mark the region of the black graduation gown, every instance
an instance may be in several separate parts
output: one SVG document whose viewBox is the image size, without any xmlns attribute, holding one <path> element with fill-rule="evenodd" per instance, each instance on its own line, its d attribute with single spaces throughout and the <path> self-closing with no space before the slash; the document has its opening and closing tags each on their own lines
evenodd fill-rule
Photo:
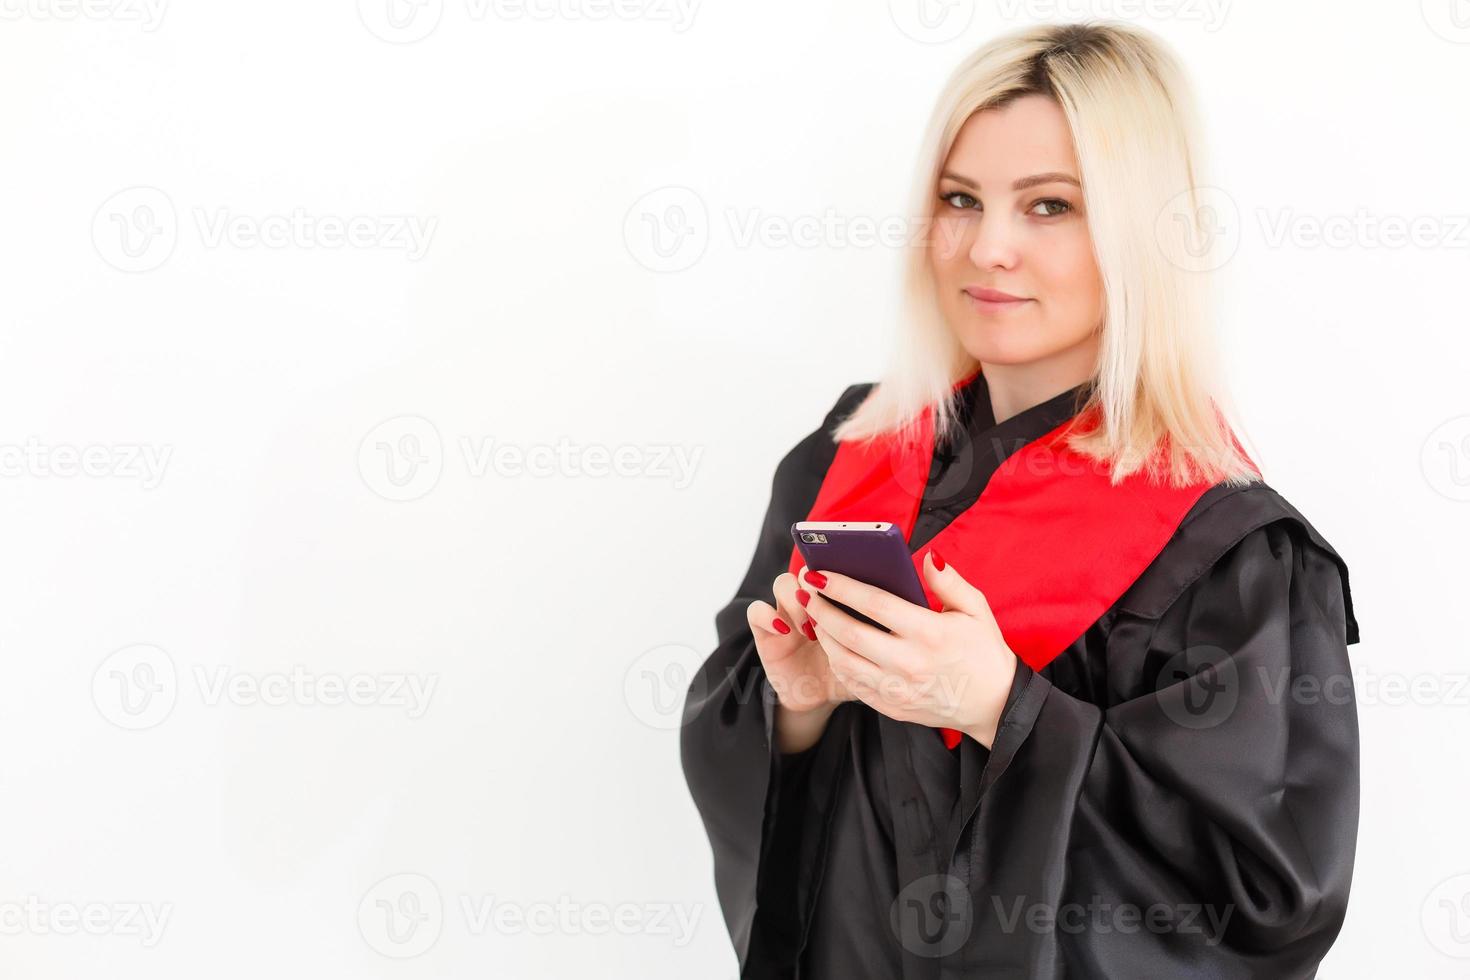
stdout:
<svg viewBox="0 0 1470 980">
<path fill-rule="evenodd" d="M 774 694 L 765 678 L 744 612 L 788 566 L 791 523 L 806 518 L 837 448 L 829 431 L 866 396 L 869 385 L 853 385 L 779 464 L 754 557 L 734 599 L 716 614 L 718 644 L 689 687 L 681 736 L 682 768 L 712 845 L 717 893 L 744 977 L 1309 978 L 1341 928 L 1351 881 L 1358 819 L 1358 731 L 1346 645 L 1358 641 L 1345 562 L 1297 510 L 1266 485 L 1211 488 L 1196 502 L 1159 555 L 1098 622 L 1039 672 L 1021 662 L 991 751 L 969 738 L 947 750 L 937 729 L 894 721 L 858 701 L 839 705 L 816 745 L 788 756 L 773 748 Z M 915 552 L 972 503 L 1005 458 L 1074 414 L 1085 384 L 995 425 L 982 374 L 963 389 L 963 437 L 937 450 L 909 546 Z"/>
</svg>

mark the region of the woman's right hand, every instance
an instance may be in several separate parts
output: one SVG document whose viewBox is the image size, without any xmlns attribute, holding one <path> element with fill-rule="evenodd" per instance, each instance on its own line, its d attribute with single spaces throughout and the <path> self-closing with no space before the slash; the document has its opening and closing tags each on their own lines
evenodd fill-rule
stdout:
<svg viewBox="0 0 1470 980">
<path fill-rule="evenodd" d="M 796 576 L 788 572 L 774 579 L 773 592 L 777 607 L 760 600 L 753 601 L 747 608 L 747 616 L 765 672 L 782 708 L 795 713 L 829 711 L 843 701 L 856 698 L 832 672 L 826 653 L 815 637 L 806 612 L 797 599 L 798 582 Z"/>
</svg>

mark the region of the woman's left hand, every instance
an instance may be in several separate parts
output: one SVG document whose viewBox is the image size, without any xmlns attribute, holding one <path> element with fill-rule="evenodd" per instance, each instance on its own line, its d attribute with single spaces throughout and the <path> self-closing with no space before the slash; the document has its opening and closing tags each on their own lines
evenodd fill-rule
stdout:
<svg viewBox="0 0 1470 980">
<path fill-rule="evenodd" d="M 809 597 L 805 605 L 833 672 L 857 698 L 893 720 L 960 730 L 989 748 L 992 743 L 1017 669 L 1017 658 L 1005 641 L 984 595 L 950 566 L 936 567 L 932 549 L 923 562 L 923 573 L 930 591 L 942 601 L 942 613 L 838 573 L 801 570 L 797 581 Z M 843 603 L 893 631 L 888 634 L 843 612 L 828 599 Z"/>
</svg>

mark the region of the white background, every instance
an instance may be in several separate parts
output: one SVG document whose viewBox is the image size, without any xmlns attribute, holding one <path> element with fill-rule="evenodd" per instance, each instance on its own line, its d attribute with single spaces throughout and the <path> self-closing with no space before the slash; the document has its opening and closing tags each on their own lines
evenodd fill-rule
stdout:
<svg viewBox="0 0 1470 980">
<path fill-rule="evenodd" d="M 1470 735 L 1464 564 L 1470 515 L 1470 396 L 1466 396 L 1470 6 L 1463 0 L 1394 3 L 982 3 L 834 2 L 488 6 L 475 0 L 432 0 L 391 22 L 384 0 L 234 4 L 3 0 L 0 39 L 4 302 L 0 309 L 0 657 L 0 973 L 7 977 L 733 977 L 735 964 L 713 889 L 708 845 L 678 768 L 677 702 L 749 560 L 776 462 L 851 383 L 877 378 L 894 309 L 898 251 L 842 230 L 904 213 L 920 129 L 952 65 L 993 34 L 1033 21 L 1116 15 L 1159 32 L 1183 54 L 1199 89 L 1233 248 L 1225 346 L 1258 461 L 1347 559 L 1364 641 L 1350 651 L 1361 685 L 1363 809 L 1350 916 L 1321 976 L 1440 978 L 1470 973 L 1470 876 L 1462 749 Z M 418 898 L 419 930 L 387 934 L 384 903 Z M 1391 244 L 1391 225 L 1419 219 L 1420 241 Z M 551 466 L 516 469 L 515 455 L 551 448 Z M 622 453 L 620 472 L 591 475 L 600 454 Z M 333 685 L 361 685 L 352 703 L 329 704 Z M 334 241 L 332 224 L 352 221 L 357 239 Z M 167 917 L 152 933 L 131 906 Z M 273 688 L 294 672 L 320 686 Z M 97 916 L 90 935 L 66 916 Z"/>
</svg>

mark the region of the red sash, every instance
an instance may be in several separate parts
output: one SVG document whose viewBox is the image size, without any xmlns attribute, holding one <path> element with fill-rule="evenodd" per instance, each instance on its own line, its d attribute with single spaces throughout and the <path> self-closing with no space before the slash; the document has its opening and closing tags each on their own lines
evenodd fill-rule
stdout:
<svg viewBox="0 0 1470 980">
<path fill-rule="evenodd" d="M 1008 646 L 1031 668 L 1039 670 L 1070 645 L 1108 610 L 1162 550 L 1188 511 L 1212 484 L 1202 482 L 1183 488 L 1153 485 L 1138 471 L 1113 487 L 1107 468 L 1061 445 L 1066 422 L 1009 456 L 988 482 L 977 501 L 912 556 L 923 582 L 922 560 L 934 548 L 986 597 Z M 903 446 L 895 436 L 882 436 L 865 447 L 854 441 L 840 442 L 808 517 L 810 521 L 893 522 L 910 539 L 930 470 L 934 438 L 931 406 L 921 415 L 918 439 Z M 941 727 L 946 745 L 952 748 L 961 740 L 959 731 Z M 793 544 L 790 571 L 796 575 L 805 562 Z M 943 606 L 924 583 L 930 607 L 939 611 Z M 965 385 L 974 373 L 954 385 Z"/>
</svg>

